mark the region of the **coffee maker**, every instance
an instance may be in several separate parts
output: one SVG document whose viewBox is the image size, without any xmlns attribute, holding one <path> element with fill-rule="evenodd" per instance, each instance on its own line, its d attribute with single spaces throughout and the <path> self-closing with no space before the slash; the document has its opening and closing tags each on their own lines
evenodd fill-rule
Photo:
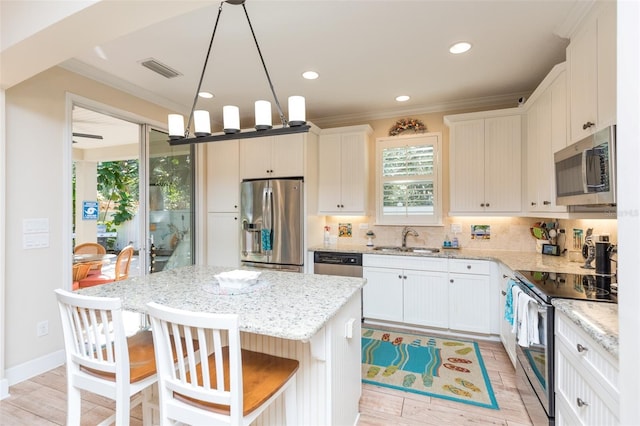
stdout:
<svg viewBox="0 0 640 426">
<path fill-rule="evenodd" d="M 595 271 L 596 275 L 616 275 L 613 272 L 612 274 L 611 263 L 616 261 L 612 258 L 616 252 L 616 246 L 612 244 L 608 241 L 595 241 L 595 260 L 596 264 Z"/>
</svg>

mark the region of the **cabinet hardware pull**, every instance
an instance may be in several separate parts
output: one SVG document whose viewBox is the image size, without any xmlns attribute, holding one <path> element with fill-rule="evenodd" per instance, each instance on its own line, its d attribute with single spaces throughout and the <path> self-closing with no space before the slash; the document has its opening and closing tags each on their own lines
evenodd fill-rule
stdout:
<svg viewBox="0 0 640 426">
<path fill-rule="evenodd" d="M 588 351 L 588 348 L 578 343 L 577 346 L 578 353 L 579 352 L 584 352 Z"/>
<path fill-rule="evenodd" d="M 503 290 L 502 289 L 501 294 L 504 296 L 506 296 L 506 292 Z"/>
<path fill-rule="evenodd" d="M 485 204 L 483 203 L 480 204 L 481 207 L 485 207 Z"/>
<path fill-rule="evenodd" d="M 591 127 L 595 125 L 595 123 L 589 121 L 584 124 L 583 125 L 583 130 L 587 130 L 586 129 Z"/>
<path fill-rule="evenodd" d="M 549 205 L 552 203 L 549 201 L 543 201 L 543 205 Z"/>
<path fill-rule="evenodd" d="M 490 207 L 490 204 L 488 203 L 486 203 L 486 207 Z"/>
<path fill-rule="evenodd" d="M 398 275 L 398 278 L 401 279 L 402 279 L 402 275 Z"/>
<path fill-rule="evenodd" d="M 406 281 L 407 277 L 408 276 L 403 276 L 403 280 L 404 278 Z"/>
<path fill-rule="evenodd" d="M 538 204 L 535 202 L 531 202 L 531 206 L 535 206 Z"/>
<path fill-rule="evenodd" d="M 502 275 L 503 279 L 509 278 L 508 277 L 508 275 L 504 274 Z"/>
<path fill-rule="evenodd" d="M 335 206 L 338 208 L 340 208 L 340 205 L 338 204 Z"/>
<path fill-rule="evenodd" d="M 580 398 L 578 397 L 576 400 L 578 407 L 588 406 L 589 404 Z"/>
<path fill-rule="evenodd" d="M 453 283 L 454 281 L 454 279 L 450 279 L 450 283 Z"/>
<path fill-rule="evenodd" d="M 472 266 L 471 265 L 467 265 L 467 269 L 471 269 Z"/>
</svg>

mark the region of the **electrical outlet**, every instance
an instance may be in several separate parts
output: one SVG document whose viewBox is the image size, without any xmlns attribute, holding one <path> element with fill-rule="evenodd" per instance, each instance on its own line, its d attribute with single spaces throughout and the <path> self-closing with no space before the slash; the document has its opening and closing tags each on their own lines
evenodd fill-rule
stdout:
<svg viewBox="0 0 640 426">
<path fill-rule="evenodd" d="M 367 223 L 360 223 L 359 225 L 359 229 L 361 230 L 365 230 L 369 228 L 369 224 Z"/>
<path fill-rule="evenodd" d="M 40 337 L 47 335 L 49 331 L 49 327 L 48 320 L 43 320 L 45 321 L 38 322 L 37 325 L 37 336 Z"/>
<path fill-rule="evenodd" d="M 451 225 L 450 232 L 457 234 L 462 232 L 462 228 L 461 224 L 452 223 Z"/>
</svg>

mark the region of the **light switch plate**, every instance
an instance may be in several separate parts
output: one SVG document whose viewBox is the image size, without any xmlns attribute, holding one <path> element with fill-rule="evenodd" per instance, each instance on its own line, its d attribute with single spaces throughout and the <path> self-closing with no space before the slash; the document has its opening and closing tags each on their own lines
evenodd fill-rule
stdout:
<svg viewBox="0 0 640 426">
<path fill-rule="evenodd" d="M 454 223 L 452 224 L 451 225 L 451 232 L 455 234 L 460 233 L 462 232 L 462 228 L 461 224 L 458 224 Z"/>
</svg>

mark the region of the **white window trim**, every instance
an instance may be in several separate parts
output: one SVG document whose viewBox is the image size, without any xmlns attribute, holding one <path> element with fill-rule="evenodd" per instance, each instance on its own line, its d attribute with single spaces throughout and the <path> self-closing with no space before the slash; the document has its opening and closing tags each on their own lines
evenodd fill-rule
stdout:
<svg viewBox="0 0 640 426">
<path fill-rule="evenodd" d="M 376 225 L 402 225 L 425 226 L 443 226 L 442 220 L 443 214 L 442 159 L 442 135 L 439 131 L 420 134 L 382 138 L 376 138 L 376 157 L 375 168 L 376 174 L 375 197 Z M 385 216 L 382 214 L 383 208 L 382 204 L 383 200 L 382 175 L 382 150 L 389 147 L 398 146 L 415 145 L 421 139 L 435 138 L 434 149 L 434 166 L 436 169 L 434 183 L 434 193 L 435 207 L 433 216 L 425 216 L 399 217 Z"/>
</svg>

